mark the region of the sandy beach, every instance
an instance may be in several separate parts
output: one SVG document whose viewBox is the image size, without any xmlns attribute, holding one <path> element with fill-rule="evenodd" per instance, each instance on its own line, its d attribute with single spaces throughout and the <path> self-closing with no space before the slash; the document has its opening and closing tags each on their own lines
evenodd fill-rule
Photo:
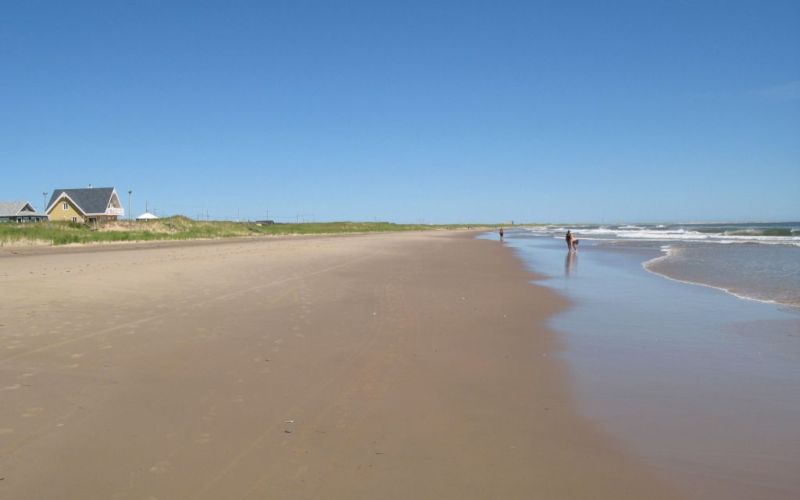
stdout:
<svg viewBox="0 0 800 500">
<path fill-rule="evenodd" d="M 5 499 L 440 498 L 568 499 L 675 498 L 633 454 L 578 414 L 556 334 L 545 328 L 545 320 L 567 304 L 552 291 L 535 285 L 511 250 L 494 241 L 474 240 L 475 232 L 439 232 L 172 244 L 60 250 L 35 249 L 0 254 L 0 497 Z"/>
</svg>

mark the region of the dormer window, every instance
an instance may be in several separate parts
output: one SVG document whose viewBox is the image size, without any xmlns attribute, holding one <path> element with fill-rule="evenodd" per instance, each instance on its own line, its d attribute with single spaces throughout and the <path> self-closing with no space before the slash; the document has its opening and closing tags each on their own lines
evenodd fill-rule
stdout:
<svg viewBox="0 0 800 500">
<path fill-rule="evenodd" d="M 66 211 L 68 210 L 68 202 L 64 201 L 63 204 L 63 210 Z"/>
</svg>

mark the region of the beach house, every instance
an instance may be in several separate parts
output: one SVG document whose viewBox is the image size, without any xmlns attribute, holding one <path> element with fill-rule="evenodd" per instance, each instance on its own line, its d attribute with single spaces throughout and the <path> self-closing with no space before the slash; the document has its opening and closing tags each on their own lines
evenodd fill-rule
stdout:
<svg viewBox="0 0 800 500">
<path fill-rule="evenodd" d="M 13 202 L 0 202 L 0 222 L 17 222 L 15 223 L 47 221 L 47 215 L 37 212 L 29 202 L 15 201 Z"/>
<path fill-rule="evenodd" d="M 111 187 L 95 188 L 91 186 L 87 188 L 73 189 L 58 189 L 54 190 L 47 207 L 46 212 L 51 221 L 94 222 L 112 221 L 125 215 L 115 188 Z"/>
</svg>

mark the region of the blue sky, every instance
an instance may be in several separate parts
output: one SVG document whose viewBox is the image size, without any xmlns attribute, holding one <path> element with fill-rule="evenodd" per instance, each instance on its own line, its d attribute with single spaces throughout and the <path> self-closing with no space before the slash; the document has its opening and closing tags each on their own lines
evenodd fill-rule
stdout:
<svg viewBox="0 0 800 500">
<path fill-rule="evenodd" d="M 536 221 L 561 222 L 799 220 L 800 212 L 800 1 L 504 2 L 500 1 L 348 2 L 166 2 L 3 2 L 0 18 L 0 200 L 25 199 L 41 206 L 41 193 L 58 187 L 115 186 L 121 192 L 133 189 L 134 213 L 143 212 L 145 200 L 160 213 L 226 217 L 322 220 L 388 220 L 401 222 Z"/>
</svg>

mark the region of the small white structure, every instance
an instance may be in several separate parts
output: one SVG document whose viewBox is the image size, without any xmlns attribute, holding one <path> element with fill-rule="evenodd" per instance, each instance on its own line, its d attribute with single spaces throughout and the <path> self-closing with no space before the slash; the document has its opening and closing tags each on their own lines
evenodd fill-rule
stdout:
<svg viewBox="0 0 800 500">
<path fill-rule="evenodd" d="M 136 220 L 139 221 L 147 221 L 160 219 L 157 216 L 151 213 L 147 212 L 145 212 L 137 217 Z"/>
</svg>

